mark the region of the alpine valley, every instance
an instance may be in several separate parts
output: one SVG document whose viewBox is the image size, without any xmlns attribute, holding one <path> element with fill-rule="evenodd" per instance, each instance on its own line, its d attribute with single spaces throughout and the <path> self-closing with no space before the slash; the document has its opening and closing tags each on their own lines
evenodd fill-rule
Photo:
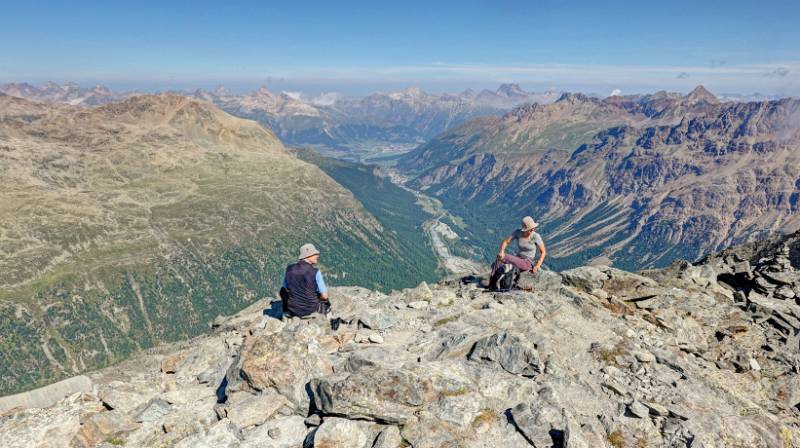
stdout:
<svg viewBox="0 0 800 448">
<path fill-rule="evenodd" d="M 565 94 L 552 104 L 523 105 L 500 117 L 483 117 L 468 121 L 408 153 L 399 160 L 399 168 L 416 177 L 411 185 L 443 201 L 444 206 L 464 220 L 458 232 L 481 245 L 486 258 L 492 258 L 500 239 L 514 229 L 520 217 L 530 213 L 543 223 L 540 231 L 553 256 L 547 262 L 557 269 L 593 262 L 631 269 L 666 266 L 678 258 L 691 260 L 736 243 L 800 229 L 800 100 L 792 99 L 752 102 L 722 102 L 701 86 L 686 95 L 659 92 L 652 95 L 616 96 L 600 99 L 578 94 Z"/>
</svg>

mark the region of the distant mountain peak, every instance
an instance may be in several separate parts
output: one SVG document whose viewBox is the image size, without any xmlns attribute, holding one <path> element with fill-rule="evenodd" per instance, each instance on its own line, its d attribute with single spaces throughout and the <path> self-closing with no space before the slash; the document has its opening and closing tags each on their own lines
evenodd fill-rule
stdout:
<svg viewBox="0 0 800 448">
<path fill-rule="evenodd" d="M 497 94 L 508 97 L 512 97 L 527 96 L 527 93 L 516 83 L 504 83 L 499 86 L 497 90 Z"/>
<path fill-rule="evenodd" d="M 219 85 L 214 89 L 213 94 L 219 96 L 229 96 L 232 94 L 231 93 L 226 87 L 222 85 Z"/>
<path fill-rule="evenodd" d="M 258 88 L 258 90 L 254 93 L 260 95 L 273 96 L 273 94 L 268 88 L 266 85 L 263 85 Z"/>
<path fill-rule="evenodd" d="M 555 101 L 556 103 L 565 102 L 572 104 L 575 104 L 581 102 L 587 102 L 591 99 L 586 95 L 582 93 L 577 93 L 565 92 Z"/>
<path fill-rule="evenodd" d="M 719 103 L 719 99 L 702 85 L 699 85 L 689 93 L 685 98 L 693 102 L 699 102 L 703 101 L 714 104 Z"/>
</svg>

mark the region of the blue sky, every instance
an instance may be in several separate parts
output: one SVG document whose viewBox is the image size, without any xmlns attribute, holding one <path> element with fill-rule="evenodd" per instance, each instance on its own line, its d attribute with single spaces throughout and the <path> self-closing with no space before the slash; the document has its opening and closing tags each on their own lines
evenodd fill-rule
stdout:
<svg viewBox="0 0 800 448">
<path fill-rule="evenodd" d="M 497 86 L 501 82 L 518 82 L 527 90 L 562 89 L 607 93 L 617 88 L 625 93 L 663 89 L 685 91 L 700 83 L 714 91 L 736 93 L 800 94 L 800 1 L 574 1 L 482 2 L 460 1 L 351 2 L 347 1 L 295 2 L 118 2 L 22 2 L 2 0 L 0 35 L 0 81 L 69 81 L 106 84 L 116 88 L 156 89 L 210 87 L 221 83 L 240 90 L 266 83 L 273 88 L 317 93 L 323 91 L 358 93 L 417 85 L 433 92 Z"/>
</svg>

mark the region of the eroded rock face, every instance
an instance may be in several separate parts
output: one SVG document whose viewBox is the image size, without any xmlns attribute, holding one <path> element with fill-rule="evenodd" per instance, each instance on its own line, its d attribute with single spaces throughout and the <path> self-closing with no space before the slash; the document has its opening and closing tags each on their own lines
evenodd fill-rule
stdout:
<svg viewBox="0 0 800 448">
<path fill-rule="evenodd" d="M 317 409 L 327 414 L 346 416 L 351 418 L 366 419 L 387 423 L 402 424 L 413 418 L 414 412 L 426 403 L 435 399 L 433 384 L 428 380 L 408 371 L 383 369 L 365 369 L 340 378 L 316 379 L 311 382 L 311 389 Z"/>
<path fill-rule="evenodd" d="M 277 320 L 253 309 L 251 317 L 218 318 L 209 336 L 144 354 L 118 366 L 91 374 L 92 392 L 68 397 L 50 408 L 14 410 L 0 416 L 0 447 L 141 446 L 272 448 L 331 447 L 396 448 L 402 446 L 439 448 L 655 446 L 677 447 L 720 446 L 788 447 L 800 440 L 800 304 L 785 291 L 800 286 L 786 249 L 751 257 L 725 255 L 697 265 L 676 265 L 667 269 L 634 274 L 604 266 L 575 270 L 542 276 L 547 281 L 532 292 L 486 293 L 474 284 L 449 281 L 385 295 L 358 288 L 331 288 L 337 331 L 326 318 Z M 418 308 L 407 305 L 423 299 L 428 304 Z"/>
<path fill-rule="evenodd" d="M 254 336 L 247 339 L 242 349 L 240 374 L 250 388 L 257 391 L 264 391 L 273 388 L 299 408 L 308 410 L 308 396 L 306 392 L 306 385 L 310 379 L 332 373 L 332 368 L 327 356 L 320 347 L 317 337 L 322 335 L 323 328 L 300 321 L 293 326 L 278 333 Z"/>
<path fill-rule="evenodd" d="M 469 354 L 468 359 L 492 365 L 498 365 L 509 373 L 532 377 L 541 372 L 541 367 L 538 354 L 535 345 L 520 336 L 504 332 L 481 339 L 474 344 Z"/>
</svg>

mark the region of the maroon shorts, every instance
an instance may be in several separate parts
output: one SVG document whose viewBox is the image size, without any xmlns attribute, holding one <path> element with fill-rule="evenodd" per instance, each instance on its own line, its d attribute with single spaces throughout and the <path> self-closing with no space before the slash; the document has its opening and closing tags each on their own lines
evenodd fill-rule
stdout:
<svg viewBox="0 0 800 448">
<path fill-rule="evenodd" d="M 503 261 L 498 260 L 493 264 L 492 269 L 492 275 L 505 263 L 509 263 L 513 265 L 522 272 L 530 271 L 532 268 L 532 264 L 531 260 L 524 258 L 506 254 Z"/>
</svg>

